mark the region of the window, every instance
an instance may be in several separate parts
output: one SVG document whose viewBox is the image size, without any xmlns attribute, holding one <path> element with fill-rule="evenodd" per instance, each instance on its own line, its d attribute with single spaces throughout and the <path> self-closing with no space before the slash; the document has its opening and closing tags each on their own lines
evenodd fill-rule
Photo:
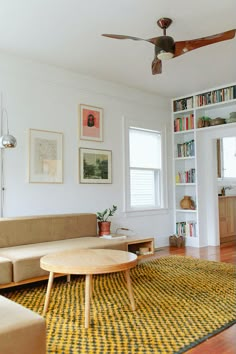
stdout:
<svg viewBox="0 0 236 354">
<path fill-rule="evenodd" d="M 217 143 L 217 151 L 218 171 L 218 177 L 224 179 L 236 179 L 236 137 L 225 137 L 223 138 L 218 140 Z"/>
<path fill-rule="evenodd" d="M 162 208 L 162 148 L 161 149 L 162 144 L 161 133 L 157 131 L 142 129 L 135 127 L 129 127 L 128 132 L 129 149 L 128 174 L 128 192 L 127 209 L 132 211 L 136 210 L 153 209 Z"/>
</svg>

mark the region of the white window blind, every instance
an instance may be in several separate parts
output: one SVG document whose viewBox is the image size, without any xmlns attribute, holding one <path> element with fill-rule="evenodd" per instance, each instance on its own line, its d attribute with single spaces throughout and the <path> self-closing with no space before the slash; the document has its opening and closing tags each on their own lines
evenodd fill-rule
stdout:
<svg viewBox="0 0 236 354">
<path fill-rule="evenodd" d="M 155 167 L 156 169 L 161 167 L 161 137 L 160 133 L 151 131 L 138 129 L 130 128 L 129 133 L 130 158 L 130 167 L 150 168 L 154 169 Z"/>
<path fill-rule="evenodd" d="M 161 162 L 161 134 L 158 132 L 134 128 L 129 128 L 129 175 L 130 207 L 131 209 L 150 208 L 155 208 L 160 207 L 160 184 Z"/>
</svg>

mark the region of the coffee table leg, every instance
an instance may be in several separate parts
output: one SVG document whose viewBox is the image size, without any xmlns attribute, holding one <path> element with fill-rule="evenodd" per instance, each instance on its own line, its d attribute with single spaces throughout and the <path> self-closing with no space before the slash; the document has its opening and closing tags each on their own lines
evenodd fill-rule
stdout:
<svg viewBox="0 0 236 354">
<path fill-rule="evenodd" d="M 91 274 L 87 274 L 85 280 L 85 328 L 89 328 L 90 322 L 90 302 L 92 294 L 92 276 Z"/>
<path fill-rule="evenodd" d="M 48 308 L 50 296 L 51 289 L 53 284 L 54 274 L 53 272 L 50 272 L 49 277 L 47 288 L 46 296 L 45 301 L 43 312 L 43 315 L 44 317 L 46 313 Z"/>
<path fill-rule="evenodd" d="M 126 280 L 127 284 L 127 287 L 128 291 L 131 304 L 131 307 L 134 312 L 136 308 L 135 304 L 135 301 L 133 295 L 131 280 L 130 275 L 129 269 L 125 271 Z"/>
</svg>

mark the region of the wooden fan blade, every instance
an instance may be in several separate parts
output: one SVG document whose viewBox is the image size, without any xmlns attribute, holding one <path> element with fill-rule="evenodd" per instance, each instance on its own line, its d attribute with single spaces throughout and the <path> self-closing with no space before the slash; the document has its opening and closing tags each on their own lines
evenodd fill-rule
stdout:
<svg viewBox="0 0 236 354">
<path fill-rule="evenodd" d="M 236 30 L 234 29 L 228 31 L 210 36 L 200 38 L 196 39 L 183 41 L 175 42 L 175 52 L 174 57 L 175 57 L 179 56 L 188 52 L 204 46 L 231 39 L 235 37 Z"/>
<path fill-rule="evenodd" d="M 152 63 L 152 73 L 153 75 L 157 74 L 161 74 L 162 72 L 162 61 L 156 58 L 155 58 Z"/>
<path fill-rule="evenodd" d="M 137 41 L 145 41 L 149 42 L 153 44 L 155 44 L 154 40 L 157 38 L 148 39 L 144 39 L 136 37 L 125 35 L 109 34 L 102 34 L 102 36 L 111 38 L 116 39 L 129 39 Z"/>
</svg>

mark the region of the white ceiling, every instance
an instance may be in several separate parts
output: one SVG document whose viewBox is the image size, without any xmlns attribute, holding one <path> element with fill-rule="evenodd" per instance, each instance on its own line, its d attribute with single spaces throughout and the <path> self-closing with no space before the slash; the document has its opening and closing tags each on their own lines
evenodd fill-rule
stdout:
<svg viewBox="0 0 236 354">
<path fill-rule="evenodd" d="M 204 47 L 163 63 L 163 73 L 159 75 L 151 75 L 151 65 L 154 55 L 154 46 L 147 42 L 139 42 L 128 40 L 119 40 L 102 37 L 102 33 L 124 34 L 144 38 L 151 38 L 161 35 L 162 31 L 155 23 L 161 17 L 170 17 L 173 21 L 171 27 L 167 30 L 167 34 L 174 37 L 175 41 L 193 39 L 218 33 L 236 28 L 236 0 L 99 0 L 0 0 L 0 50 L 12 53 L 27 58 L 69 69 L 73 71 L 98 78 L 107 80 L 155 93 L 171 97 L 176 97 L 189 93 L 236 81 L 236 38 L 230 40 Z"/>
</svg>

